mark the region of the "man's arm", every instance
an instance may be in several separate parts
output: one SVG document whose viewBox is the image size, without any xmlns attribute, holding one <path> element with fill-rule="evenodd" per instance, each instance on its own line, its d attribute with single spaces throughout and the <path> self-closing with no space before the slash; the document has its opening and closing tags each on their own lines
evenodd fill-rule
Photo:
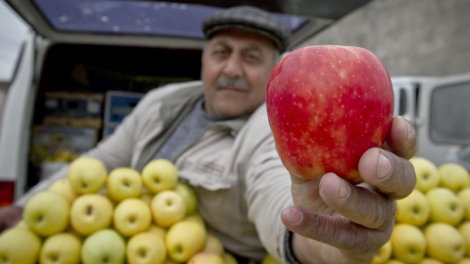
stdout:
<svg viewBox="0 0 470 264">
<path fill-rule="evenodd" d="M 320 180 L 306 180 L 292 176 L 292 192 L 295 206 L 282 211 L 282 219 L 287 228 L 294 232 L 292 243 L 294 253 L 301 263 L 368 263 L 380 247 L 389 240 L 393 228 L 396 205 L 395 199 L 407 196 L 414 188 L 416 180 L 413 168 L 407 159 L 414 155 L 416 147 L 414 130 L 410 124 L 402 118 L 395 118 L 393 122 L 390 136 L 387 141 L 388 150 L 373 148 L 364 153 L 359 164 L 359 171 L 365 183 L 356 186 L 331 173 L 326 174 Z"/>
</svg>

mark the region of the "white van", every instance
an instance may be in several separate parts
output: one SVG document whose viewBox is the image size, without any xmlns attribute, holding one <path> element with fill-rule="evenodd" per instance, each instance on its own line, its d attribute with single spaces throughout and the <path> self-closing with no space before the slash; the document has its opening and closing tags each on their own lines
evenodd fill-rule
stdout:
<svg viewBox="0 0 470 264">
<path fill-rule="evenodd" d="M 428 158 L 436 165 L 440 165 L 446 162 L 457 162 L 464 166 L 470 170 L 470 79 L 470 73 L 457 75 L 438 77 L 412 76 L 405 76 L 393 77 L 392 81 L 395 91 L 395 114 L 404 116 L 414 124 L 417 132 L 417 155 Z"/>
<path fill-rule="evenodd" d="M 194 1 L 190 4 L 174 2 L 112 0 L 106 1 L 87 0 L 73 1 L 51 0 L 6 0 L 8 4 L 28 23 L 32 30 L 29 40 L 24 43 L 18 65 L 8 89 L 8 96 L 4 107 L 0 135 L 0 205 L 10 203 L 47 175 L 80 153 L 94 146 L 96 142 L 111 132 L 123 117 L 136 103 L 141 95 L 150 89 L 171 82 L 199 79 L 201 51 L 204 39 L 200 26 L 205 17 L 227 3 L 226 1 Z M 351 3 L 339 9 L 331 9 L 329 16 L 317 17 L 313 13 L 308 16 L 285 12 L 282 8 L 293 10 L 320 10 L 309 6 L 315 3 L 308 1 L 271 1 L 255 0 L 249 4 L 265 7 L 276 12 L 293 33 L 291 45 L 295 46 L 369 0 Z M 235 5 L 243 2 L 230 1 L 230 5 Z M 307 5 L 304 9 L 297 5 Z"/>
</svg>

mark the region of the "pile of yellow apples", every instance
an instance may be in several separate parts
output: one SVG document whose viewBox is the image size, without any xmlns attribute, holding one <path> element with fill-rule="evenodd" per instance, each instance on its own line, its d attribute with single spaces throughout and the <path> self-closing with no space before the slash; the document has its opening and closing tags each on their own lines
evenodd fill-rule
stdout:
<svg viewBox="0 0 470 264">
<path fill-rule="evenodd" d="M 158 159 L 148 162 L 141 172 L 127 167 L 120 167 L 108 172 L 102 161 L 89 157 L 79 157 L 70 164 L 67 177 L 58 180 L 46 190 L 33 195 L 24 207 L 22 219 L 17 225 L 0 234 L 0 263 L 19 264 L 73 264 L 77 263 L 90 264 L 116 264 L 120 263 L 139 264 L 187 263 L 194 264 L 226 264 L 237 263 L 236 259 L 226 251 L 218 238 L 208 233 L 203 219 L 197 214 L 197 198 L 193 189 L 179 178 L 178 171 L 173 163 L 164 159 Z"/>
<path fill-rule="evenodd" d="M 404 198 L 397 201 L 397 212 L 395 216 L 395 225 L 390 240 L 382 246 L 370 264 L 398 264 L 402 263 L 411 264 L 417 263 L 422 264 L 470 264 L 470 180 L 468 171 L 462 165 L 450 162 L 437 166 L 428 159 L 421 157 L 414 157 L 410 160 L 414 168 L 417 179 L 415 188 L 411 194 Z"/>
</svg>

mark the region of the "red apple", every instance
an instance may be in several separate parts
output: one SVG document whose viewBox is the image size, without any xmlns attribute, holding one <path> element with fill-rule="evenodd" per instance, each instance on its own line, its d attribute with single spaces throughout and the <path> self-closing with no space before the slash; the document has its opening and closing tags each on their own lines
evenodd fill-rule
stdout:
<svg viewBox="0 0 470 264">
<path fill-rule="evenodd" d="M 333 172 L 353 183 L 358 183 L 362 181 L 358 172 L 358 162 L 362 154 L 371 147 L 382 146 L 391 125 L 393 110 L 393 91 L 391 81 L 387 70 L 378 58 L 368 50 L 359 47 L 330 45 L 320 45 L 300 48 L 285 55 L 272 71 L 267 89 L 267 108 L 269 120 L 279 155 L 285 167 L 294 175 L 310 179 L 317 179 L 327 172 Z"/>
</svg>

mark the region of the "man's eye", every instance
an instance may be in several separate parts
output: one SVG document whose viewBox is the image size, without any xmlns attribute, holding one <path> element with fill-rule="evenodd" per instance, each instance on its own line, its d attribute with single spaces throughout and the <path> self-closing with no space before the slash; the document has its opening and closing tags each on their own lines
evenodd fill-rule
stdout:
<svg viewBox="0 0 470 264">
<path fill-rule="evenodd" d="M 214 50 L 213 53 L 213 55 L 220 57 L 222 57 L 226 55 L 228 53 L 224 50 Z"/>
<path fill-rule="evenodd" d="M 259 63 L 261 61 L 260 57 L 256 55 L 249 54 L 245 56 L 246 60 L 251 63 Z"/>
</svg>

